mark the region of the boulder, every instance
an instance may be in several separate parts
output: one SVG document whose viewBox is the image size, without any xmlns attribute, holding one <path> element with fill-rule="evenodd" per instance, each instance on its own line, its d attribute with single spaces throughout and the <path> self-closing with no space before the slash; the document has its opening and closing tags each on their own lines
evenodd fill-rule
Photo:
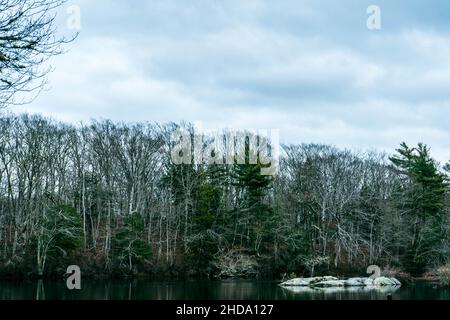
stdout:
<svg viewBox="0 0 450 320">
<path fill-rule="evenodd" d="M 282 286 L 312 286 L 323 281 L 335 280 L 339 280 L 337 278 L 329 276 L 324 276 L 326 277 L 321 277 L 301 278 L 297 278 L 286 281 L 280 284 Z"/>
<path fill-rule="evenodd" d="M 319 287 L 344 287 L 346 284 L 346 280 L 324 280 L 326 281 L 321 281 L 314 284 L 314 286 Z"/>
<path fill-rule="evenodd" d="M 394 278 L 383 277 L 379 277 L 375 279 L 373 283 L 374 286 L 398 286 L 402 284 L 398 281 L 398 280 Z"/>
<path fill-rule="evenodd" d="M 364 286 L 366 285 L 365 282 L 368 278 L 350 278 L 346 280 L 345 281 L 345 285 L 348 286 L 353 287 Z"/>
<path fill-rule="evenodd" d="M 326 276 L 322 277 L 298 278 L 289 280 L 280 284 L 281 286 L 288 287 L 318 287 L 322 288 L 327 287 L 327 288 L 334 287 L 380 287 L 397 286 L 401 286 L 401 282 L 394 278 L 384 277 L 380 277 L 375 279 L 362 277 L 360 278 L 351 278 L 344 280 L 339 280 L 338 278 L 330 276 Z"/>
</svg>

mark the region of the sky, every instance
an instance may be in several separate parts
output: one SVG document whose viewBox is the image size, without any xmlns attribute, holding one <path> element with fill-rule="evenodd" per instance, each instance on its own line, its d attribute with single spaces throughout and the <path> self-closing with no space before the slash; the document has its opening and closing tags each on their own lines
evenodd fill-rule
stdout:
<svg viewBox="0 0 450 320">
<path fill-rule="evenodd" d="M 49 76 L 49 86 L 32 104 L 16 107 L 11 111 L 37 113 L 71 123 L 88 122 L 92 119 L 109 119 L 128 122 L 146 121 L 163 123 L 184 121 L 201 122 L 205 128 L 279 129 L 282 143 L 322 143 L 358 150 L 376 150 L 392 152 L 404 141 L 410 144 L 422 142 L 430 146 L 434 157 L 442 163 L 450 160 L 450 1 L 348 0 L 336 1 L 310 0 L 176 0 L 70 0 L 58 13 L 58 29 L 61 34 L 73 34 L 66 22 L 74 16 L 67 12 L 67 6 L 78 6 L 81 14 L 79 37 L 68 46 L 69 51 L 51 60 L 54 71 Z M 370 30 L 367 26 L 369 4 L 380 7 L 381 30 Z"/>
</svg>

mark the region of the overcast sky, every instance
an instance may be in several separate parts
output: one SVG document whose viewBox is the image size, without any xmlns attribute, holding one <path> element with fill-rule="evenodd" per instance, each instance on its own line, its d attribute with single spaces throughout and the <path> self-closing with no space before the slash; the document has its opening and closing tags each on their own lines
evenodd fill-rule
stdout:
<svg viewBox="0 0 450 320">
<path fill-rule="evenodd" d="M 14 107 L 14 111 L 38 113 L 71 122 L 102 118 L 127 121 L 202 121 L 207 128 L 279 128 L 282 142 L 292 143 L 317 142 L 358 149 L 394 150 L 402 140 L 412 144 L 422 141 L 430 146 L 435 157 L 442 162 L 450 160 L 450 1 L 374 1 L 215 0 L 172 1 L 168 0 L 70 0 L 69 5 L 79 5 L 82 14 L 80 36 L 70 47 L 69 52 L 51 61 L 55 71 L 49 76 L 50 88 L 31 104 L 21 107 Z M 367 30 L 367 8 L 372 3 L 381 8 L 381 30 Z M 68 32 L 65 22 L 67 15 L 63 9 L 59 15 L 60 32 Z"/>
</svg>

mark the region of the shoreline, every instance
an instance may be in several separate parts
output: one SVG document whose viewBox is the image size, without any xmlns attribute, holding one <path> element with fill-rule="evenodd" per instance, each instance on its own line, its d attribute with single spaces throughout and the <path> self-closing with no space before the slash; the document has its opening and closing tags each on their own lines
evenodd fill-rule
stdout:
<svg viewBox="0 0 450 320">
<path fill-rule="evenodd" d="M 140 275 L 127 276 L 111 275 L 91 275 L 89 276 L 84 276 L 83 279 L 90 281 L 124 281 L 128 280 L 137 281 L 162 282 L 177 282 L 200 281 L 209 281 L 213 282 L 228 281 L 258 281 L 265 282 L 269 281 L 282 283 L 285 279 L 269 277 L 239 278 L 214 278 L 189 276 L 171 277 L 158 276 Z M 45 282 L 59 281 L 67 279 L 65 275 L 52 275 L 41 277 L 31 275 L 31 276 L 18 277 L 0 276 L 0 281 L 9 282 L 37 281 L 41 280 Z M 401 279 L 402 285 L 406 285 L 417 282 L 439 282 L 439 279 L 435 276 L 419 276 L 411 277 L 408 279 Z M 353 278 L 350 276 L 348 277 L 339 277 L 339 279 Z"/>
</svg>

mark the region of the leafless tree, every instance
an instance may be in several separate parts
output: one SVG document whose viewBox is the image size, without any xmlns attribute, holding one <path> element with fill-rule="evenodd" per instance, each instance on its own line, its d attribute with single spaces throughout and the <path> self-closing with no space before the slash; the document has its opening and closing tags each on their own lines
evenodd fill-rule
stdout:
<svg viewBox="0 0 450 320">
<path fill-rule="evenodd" d="M 17 99 L 17 93 L 26 93 L 33 92 L 33 96 L 44 87 L 47 74 L 51 71 L 51 67 L 46 63 L 48 59 L 63 52 L 62 46 L 74 39 L 76 35 L 70 38 L 58 37 L 55 22 L 55 10 L 63 4 L 66 0 L 0 0 L 0 109 L 10 104 L 21 103 L 28 101 L 23 97 Z"/>
</svg>

